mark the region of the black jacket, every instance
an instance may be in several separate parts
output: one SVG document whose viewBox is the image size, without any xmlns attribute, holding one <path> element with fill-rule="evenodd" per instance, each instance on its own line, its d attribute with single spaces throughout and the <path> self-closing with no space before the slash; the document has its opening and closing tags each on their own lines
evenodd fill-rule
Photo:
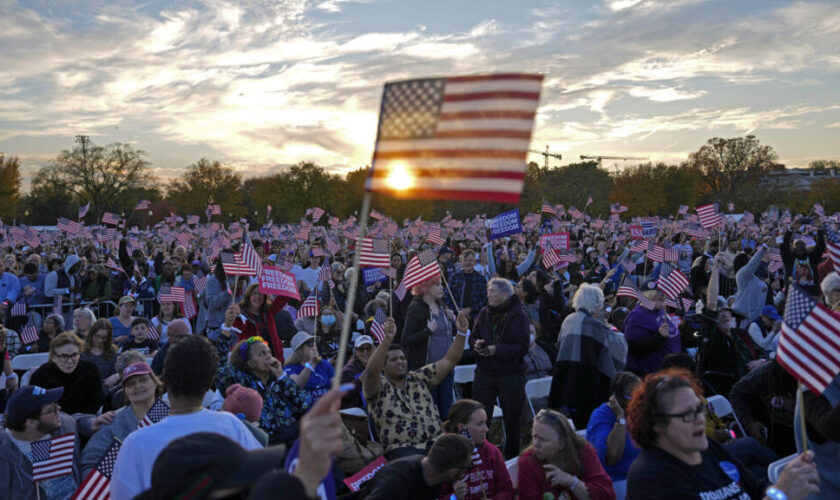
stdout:
<svg viewBox="0 0 840 500">
<path fill-rule="evenodd" d="M 32 375 L 29 383 L 47 389 L 59 387 L 64 387 L 64 393 L 58 402 L 64 412 L 69 414 L 78 413 L 96 414 L 104 402 L 103 384 L 98 369 L 94 363 L 80 360 L 75 370 L 71 374 L 66 374 L 60 370 L 55 363 L 49 362 L 38 368 Z"/>
</svg>

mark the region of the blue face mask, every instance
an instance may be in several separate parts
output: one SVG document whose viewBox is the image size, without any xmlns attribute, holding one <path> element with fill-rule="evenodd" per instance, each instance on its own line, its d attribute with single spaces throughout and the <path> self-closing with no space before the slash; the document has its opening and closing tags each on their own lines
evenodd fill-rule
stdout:
<svg viewBox="0 0 840 500">
<path fill-rule="evenodd" d="M 336 319 L 334 315 L 325 315 L 321 316 L 321 323 L 325 326 L 329 327 L 335 324 Z"/>
</svg>

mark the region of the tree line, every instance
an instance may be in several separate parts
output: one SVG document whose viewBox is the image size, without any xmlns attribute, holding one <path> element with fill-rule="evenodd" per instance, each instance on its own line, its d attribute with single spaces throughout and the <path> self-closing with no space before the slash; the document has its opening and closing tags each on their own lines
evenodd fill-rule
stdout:
<svg viewBox="0 0 840 500">
<path fill-rule="evenodd" d="M 21 194 L 20 160 L 0 154 L 0 216 L 6 224 L 12 219 L 32 225 L 54 225 L 58 217 L 76 219 L 78 206 L 92 203 L 85 222 L 96 225 L 105 211 L 131 216 L 131 225 L 154 224 L 170 214 L 202 216 L 208 204 L 219 204 L 223 215 L 214 217 L 217 222 L 246 218 L 257 223 L 265 222 L 267 206 L 272 205 L 271 218 L 277 222 L 297 222 L 311 206 L 319 206 L 331 214 L 345 219 L 360 209 L 368 167 L 356 169 L 343 176 L 331 173 L 312 161 L 304 161 L 266 176 L 245 178 L 231 165 L 203 158 L 188 166 L 180 177 L 165 182 L 153 176 L 146 153 L 128 144 L 117 143 L 101 146 L 84 142 L 64 151 L 34 175 L 29 193 Z M 802 192 L 784 176 L 771 174 L 778 169 L 776 152 L 752 135 L 743 137 L 711 139 L 679 165 L 643 163 L 612 174 L 593 160 L 548 169 L 532 162 L 527 167 L 523 194 L 519 206 L 522 211 L 538 211 L 543 201 L 583 210 L 590 195 L 594 201 L 586 213 L 607 216 L 613 203 L 629 207 L 622 217 L 675 214 L 681 204 L 692 206 L 707 202 L 735 203 L 736 211 L 749 210 L 758 214 L 771 205 L 804 211 L 818 201 L 830 212 L 840 208 L 840 178 L 822 178 L 812 183 L 810 191 Z M 481 214 L 494 215 L 511 208 L 508 204 L 395 199 L 375 194 L 372 207 L 399 220 L 405 218 L 440 219 L 450 214 L 458 219 Z M 811 163 L 816 172 L 837 166 L 837 161 L 821 160 Z M 140 199 L 152 201 L 149 210 L 131 214 Z"/>
</svg>

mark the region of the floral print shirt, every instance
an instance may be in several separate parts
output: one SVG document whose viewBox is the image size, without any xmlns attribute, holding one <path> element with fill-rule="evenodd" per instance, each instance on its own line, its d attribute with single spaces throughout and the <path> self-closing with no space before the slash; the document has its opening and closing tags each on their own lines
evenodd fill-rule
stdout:
<svg viewBox="0 0 840 500">
<path fill-rule="evenodd" d="M 379 441 L 387 451 L 403 447 L 414 447 L 423 449 L 442 432 L 439 412 L 430 392 L 436 373 L 434 364 L 429 364 L 407 374 L 404 389 L 398 387 L 383 375 L 380 381 L 380 389 L 377 395 L 364 394 L 368 404 L 368 411 L 379 434 Z"/>
</svg>

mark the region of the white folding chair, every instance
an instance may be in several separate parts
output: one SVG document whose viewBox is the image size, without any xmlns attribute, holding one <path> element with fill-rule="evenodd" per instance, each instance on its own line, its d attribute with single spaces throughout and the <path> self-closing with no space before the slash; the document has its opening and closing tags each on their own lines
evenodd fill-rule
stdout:
<svg viewBox="0 0 840 500">
<path fill-rule="evenodd" d="M 534 417 L 536 414 L 535 408 L 532 401 L 539 398 L 547 398 L 549 394 L 552 380 L 552 376 L 547 376 L 541 378 L 533 379 L 526 382 L 525 387 L 525 392 L 528 403 Z"/>
<path fill-rule="evenodd" d="M 518 465 L 519 457 L 515 457 L 506 461 L 505 464 L 509 474 L 514 489 L 516 490 L 518 487 Z"/>
<path fill-rule="evenodd" d="M 780 474 L 784 467 L 794 459 L 796 458 L 797 454 L 792 454 L 776 461 L 771 463 L 768 467 L 767 474 L 769 480 L 771 484 L 775 484 L 778 480 Z"/>
<path fill-rule="evenodd" d="M 16 371 L 25 371 L 32 368 L 36 368 L 49 361 L 49 352 L 44 352 L 42 353 L 19 354 L 11 359 L 12 369 Z"/>
<path fill-rule="evenodd" d="M 455 389 L 460 384 L 472 383 L 474 380 L 476 365 L 456 365 L 454 369 L 453 376 L 454 381 L 453 388 L 453 401 L 460 399 L 459 394 L 461 392 Z"/>
<path fill-rule="evenodd" d="M 707 398 L 707 401 L 710 409 L 717 417 L 722 418 L 731 415 L 734 419 L 743 437 L 747 435 L 732 407 L 730 402 L 723 396 L 719 395 L 714 395 Z"/>
</svg>

